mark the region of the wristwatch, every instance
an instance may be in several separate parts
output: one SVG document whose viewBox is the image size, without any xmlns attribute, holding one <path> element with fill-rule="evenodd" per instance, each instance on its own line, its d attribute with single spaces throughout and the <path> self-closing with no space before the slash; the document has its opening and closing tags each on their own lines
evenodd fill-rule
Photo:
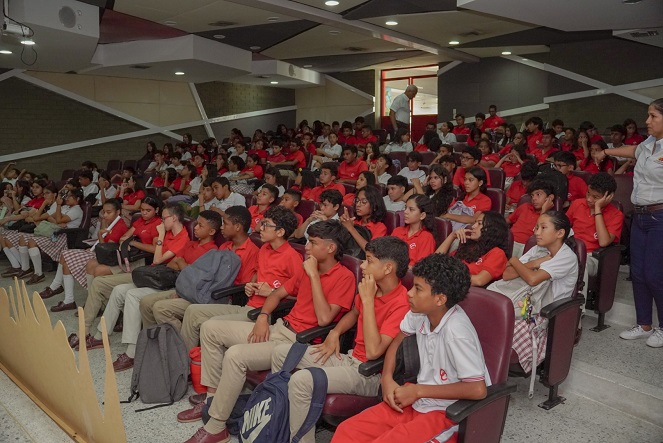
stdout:
<svg viewBox="0 0 663 443">
<path fill-rule="evenodd" d="M 161 240 L 157 240 L 156 245 L 159 246 L 163 245 L 163 241 Z"/>
</svg>

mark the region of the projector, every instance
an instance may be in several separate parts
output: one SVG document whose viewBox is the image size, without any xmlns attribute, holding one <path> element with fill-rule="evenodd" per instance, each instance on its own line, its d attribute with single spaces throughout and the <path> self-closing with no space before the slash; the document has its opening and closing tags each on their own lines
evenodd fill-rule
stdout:
<svg viewBox="0 0 663 443">
<path fill-rule="evenodd" d="M 1 33 L 4 35 L 14 35 L 23 37 L 23 36 L 27 37 L 31 35 L 31 31 L 28 27 L 12 23 L 5 21 L 2 25 Z"/>
</svg>

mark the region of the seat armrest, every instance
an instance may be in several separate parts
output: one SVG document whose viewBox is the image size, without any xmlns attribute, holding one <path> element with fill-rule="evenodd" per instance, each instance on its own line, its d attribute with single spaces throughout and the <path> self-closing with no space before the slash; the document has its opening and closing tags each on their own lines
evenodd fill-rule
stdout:
<svg viewBox="0 0 663 443">
<path fill-rule="evenodd" d="M 82 228 L 64 228 L 57 231 L 57 234 L 65 234 L 67 238 L 67 247 L 70 249 L 74 249 L 78 248 L 78 243 L 83 240 L 87 239 L 89 229 Z"/>
<path fill-rule="evenodd" d="M 459 423 L 475 412 L 496 400 L 509 395 L 517 390 L 517 384 L 505 382 L 500 384 L 488 386 L 487 389 L 487 394 L 485 398 L 480 400 L 458 400 L 446 408 L 446 416 L 455 423 Z"/>
<path fill-rule="evenodd" d="M 286 299 L 280 303 L 274 310 L 271 315 L 272 318 L 279 318 L 285 316 L 292 308 L 297 300 L 291 299 Z M 247 317 L 252 321 L 256 321 L 261 312 L 261 308 L 257 308 L 252 310 L 247 313 Z"/>
<path fill-rule="evenodd" d="M 325 337 L 338 323 L 332 323 L 326 326 L 319 326 L 308 329 L 297 334 L 296 337 L 297 341 L 301 343 L 310 343 L 315 339 Z"/>
<path fill-rule="evenodd" d="M 211 297 L 214 300 L 219 300 L 235 296 L 239 294 L 245 294 L 245 285 L 243 284 L 241 285 L 237 285 L 222 289 L 212 292 Z"/>
<path fill-rule="evenodd" d="M 382 370 L 384 362 L 384 356 L 374 360 L 370 360 L 365 362 L 360 365 L 358 370 L 360 374 L 367 377 L 374 375 L 378 373 Z"/>
<path fill-rule="evenodd" d="M 584 297 L 580 296 L 575 298 L 565 298 L 558 300 L 543 307 L 540 312 L 541 316 L 548 319 L 552 319 L 554 317 L 559 313 L 573 307 L 580 307 L 584 302 Z"/>
</svg>

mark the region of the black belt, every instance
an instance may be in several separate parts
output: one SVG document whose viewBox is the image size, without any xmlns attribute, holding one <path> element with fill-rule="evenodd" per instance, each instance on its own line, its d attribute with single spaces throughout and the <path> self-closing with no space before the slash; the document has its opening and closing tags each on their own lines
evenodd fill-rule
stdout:
<svg viewBox="0 0 663 443">
<path fill-rule="evenodd" d="M 659 204 L 656 204 L 640 206 L 636 205 L 634 207 L 634 212 L 638 214 L 645 214 L 655 212 L 661 210 L 663 210 L 663 203 Z"/>
<path fill-rule="evenodd" d="M 296 334 L 298 334 L 297 333 L 287 320 L 283 319 L 283 325 L 287 328 L 292 332 Z"/>
</svg>

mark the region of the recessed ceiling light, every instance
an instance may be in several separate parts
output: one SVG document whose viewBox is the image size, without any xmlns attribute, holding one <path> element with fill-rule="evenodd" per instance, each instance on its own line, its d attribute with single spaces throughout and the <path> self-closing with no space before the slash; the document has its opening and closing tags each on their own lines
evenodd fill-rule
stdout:
<svg viewBox="0 0 663 443">
<path fill-rule="evenodd" d="M 174 73 L 175 75 L 180 76 L 185 75 L 185 73 L 181 71 L 178 71 Z"/>
<path fill-rule="evenodd" d="M 396 48 L 397 51 L 403 51 L 407 49 L 403 47 L 402 47 Z"/>
<path fill-rule="evenodd" d="M 274 16 L 272 17 L 268 17 L 267 20 L 269 22 L 275 22 L 279 20 L 279 17 Z"/>
<path fill-rule="evenodd" d="M 329 0 L 325 2 L 325 5 L 330 6 L 335 6 L 339 5 L 339 1 L 333 0 Z"/>
<path fill-rule="evenodd" d="M 526 58 L 522 58 L 522 61 L 528 61 L 528 59 Z"/>
<path fill-rule="evenodd" d="M 400 67 L 403 65 L 399 64 L 396 64 L 395 67 Z"/>
<path fill-rule="evenodd" d="M 253 51 L 259 50 L 262 47 L 258 46 L 250 46 L 249 49 Z"/>
<path fill-rule="evenodd" d="M 20 41 L 21 44 L 31 46 L 36 44 L 31 38 L 27 38 Z"/>
<path fill-rule="evenodd" d="M 168 26 L 173 26 L 177 24 L 177 22 L 173 21 L 165 21 L 164 24 Z"/>
<path fill-rule="evenodd" d="M 214 37 L 212 38 L 219 39 L 224 39 L 225 37 L 225 35 L 217 34 L 212 36 Z"/>
<path fill-rule="evenodd" d="M 458 45 L 459 43 L 459 41 L 453 40 L 451 41 L 449 41 L 449 45 Z"/>
<path fill-rule="evenodd" d="M 339 35 L 341 32 L 337 30 L 331 30 L 330 29 L 329 34 L 334 35 Z"/>
<path fill-rule="evenodd" d="M 505 55 L 510 55 L 513 54 L 509 51 L 504 51 L 500 54 Z"/>
<path fill-rule="evenodd" d="M 277 84 L 280 82 L 276 81 L 270 81 L 270 84 Z"/>
<path fill-rule="evenodd" d="M 393 20 L 388 20 L 390 21 L 386 21 L 385 24 L 389 26 L 393 26 L 398 25 L 398 22 Z"/>
<path fill-rule="evenodd" d="M 308 65 L 305 65 L 302 67 L 307 68 L 311 68 L 314 66 L 310 64 L 306 64 Z"/>
<path fill-rule="evenodd" d="M 0 50 L 0 54 L 4 54 L 7 55 L 12 54 L 12 51 L 6 50 Z"/>
</svg>

